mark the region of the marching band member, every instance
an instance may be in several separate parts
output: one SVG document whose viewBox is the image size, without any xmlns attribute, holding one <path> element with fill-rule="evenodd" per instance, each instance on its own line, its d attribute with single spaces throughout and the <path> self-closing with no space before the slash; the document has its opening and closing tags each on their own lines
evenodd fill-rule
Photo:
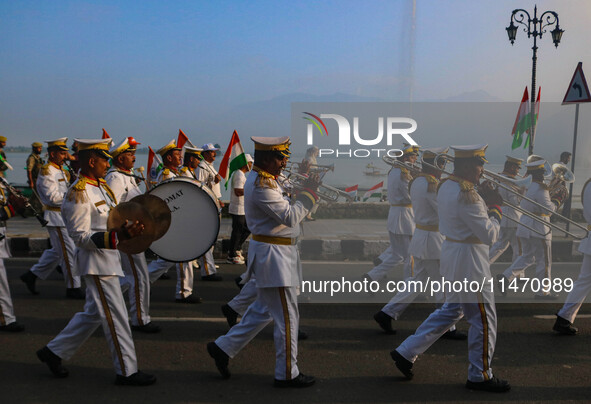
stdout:
<svg viewBox="0 0 591 404">
<path fill-rule="evenodd" d="M 299 325 L 299 315 L 297 301 L 297 290 L 301 282 L 301 264 L 296 244 L 299 233 L 299 224 L 318 200 L 314 192 L 318 185 L 315 178 L 309 179 L 304 183 L 305 189 L 298 194 L 296 202 L 292 205 L 276 179 L 287 163 L 289 155 L 289 137 L 274 138 L 252 137 L 255 144 L 255 160 L 253 170 L 256 174 L 249 176 L 245 185 L 245 210 L 248 227 L 253 232 L 252 240 L 249 244 L 247 282 L 251 273 L 255 276 L 258 295 L 254 303 L 249 306 L 240 323 L 231 328 L 227 334 L 207 344 L 207 349 L 222 376 L 227 379 L 231 376 L 228 367 L 230 357 L 234 357 L 248 342 L 270 322 L 274 321 L 274 337 L 276 350 L 275 387 L 308 387 L 315 383 L 315 378 L 300 373 L 297 364 L 297 332 Z"/>
<path fill-rule="evenodd" d="M 243 244 L 249 236 L 250 232 L 246 223 L 244 208 L 244 185 L 246 181 L 246 175 L 252 168 L 253 159 L 250 154 L 246 154 L 246 164 L 233 172 L 231 180 L 231 192 L 230 203 L 228 211 L 232 219 L 232 229 L 227 262 L 231 264 L 244 264 L 245 262 L 241 250 Z"/>
<path fill-rule="evenodd" d="M 149 315 L 150 297 L 150 286 L 147 262 L 144 253 L 132 254 L 120 252 L 122 266 L 125 276 L 122 280 L 122 288 L 129 291 L 130 318 L 132 330 L 147 333 L 156 333 L 160 331 L 160 327 L 152 323 Z M 109 153 L 112 157 L 112 166 L 107 173 L 105 180 L 113 192 L 118 203 L 127 202 L 136 196 L 143 194 L 139 186 L 137 177 L 133 174 L 133 169 L 136 159 L 136 147 L 139 143 L 132 137 L 128 137 L 118 144 L 110 148 Z"/>
<path fill-rule="evenodd" d="M 16 321 L 6 272 L 6 268 L 4 262 L 4 258 L 10 258 L 11 256 L 8 241 L 6 237 L 6 221 L 15 215 L 15 210 L 20 210 L 21 207 L 14 206 L 8 201 L 4 185 L 0 184 L 0 331 L 7 332 L 20 332 L 24 330 L 24 326 Z"/>
<path fill-rule="evenodd" d="M 586 238 L 582 240 L 579 245 L 578 251 L 583 253 L 583 260 L 579 275 L 570 292 L 563 307 L 556 313 L 557 319 L 552 329 L 560 334 L 573 335 L 577 334 L 578 330 L 573 324 L 578 312 L 587 296 L 591 290 L 591 233 L 588 233 Z M 583 214 L 587 223 L 591 223 L 591 178 L 585 184 L 581 193 L 581 197 L 583 205 Z M 591 225 L 588 225 L 586 230 L 591 231 Z"/>
<path fill-rule="evenodd" d="M 388 216 L 388 229 L 390 241 L 391 255 L 387 256 L 385 261 L 381 263 L 368 272 L 365 276 L 375 281 L 382 279 L 386 276 L 388 271 L 392 270 L 396 266 L 404 263 L 404 279 L 411 275 L 410 270 L 408 250 L 411 238 L 415 228 L 414 223 L 414 217 L 409 192 L 409 183 L 412 179 L 411 173 L 408 169 L 401 167 L 393 167 L 388 174 L 388 198 L 390 202 L 390 208 Z M 414 164 L 417 159 L 419 147 L 406 144 L 402 149 L 403 155 L 398 160 L 403 163 Z"/>
<path fill-rule="evenodd" d="M 443 279 L 451 281 L 476 281 L 480 284 L 483 280 L 492 279 L 489 261 L 489 245 L 493 244 L 498 236 L 500 229 L 502 197 L 496 191 L 484 186 L 480 187 L 481 197 L 475 190 L 483 171 L 486 145 L 452 146 L 455 154 L 453 175 L 440 183 L 437 198 L 439 214 L 439 231 L 445 238 L 442 245 L 440 263 L 440 269 Z M 490 366 L 492 361 L 496 340 L 496 330 L 497 326 L 494 294 L 491 288 L 485 288 L 480 292 L 471 292 L 469 288 L 458 292 L 446 290 L 446 301 L 442 307 L 434 311 L 416 331 L 390 354 L 398 369 L 410 380 L 413 376 L 412 367 L 418 355 L 424 352 L 452 326 L 465 316 L 470 325 L 468 336 L 469 362 L 467 388 L 495 392 L 505 392 L 511 389 L 508 382 L 495 377 Z"/>
<path fill-rule="evenodd" d="M 162 156 L 163 168 L 158 174 L 156 181 L 157 183 L 180 176 L 179 175 L 179 168 L 182 164 L 181 149 L 177 147 L 175 139 L 173 139 L 167 144 L 155 152 Z M 172 263 L 161 258 L 157 258 L 148 264 L 148 270 L 150 278 L 150 283 L 154 282 L 166 273 L 173 264 Z M 201 303 L 193 298 L 186 299 L 175 299 L 179 303 Z"/>
<path fill-rule="evenodd" d="M 6 155 L 4 150 L 4 146 L 5 148 L 7 142 L 7 138 L 4 136 L 0 136 L 0 176 L 5 177 L 5 172 L 9 167 L 6 160 Z"/>
<path fill-rule="evenodd" d="M 193 261 L 176 263 L 177 278 L 176 293 L 176 300 L 191 303 L 192 301 L 199 302 L 202 300 L 196 293 L 193 293 L 194 274 L 193 265 Z M 197 175 L 195 171 L 199 164 L 201 156 L 201 149 L 184 146 L 184 161 L 183 166 L 179 172 L 179 177 L 188 177 L 197 180 Z"/>
<path fill-rule="evenodd" d="M 526 200 L 521 201 L 520 207 L 540 217 L 541 220 L 536 220 L 526 215 L 521 216 L 520 223 L 528 226 L 546 235 L 542 236 L 520 225 L 516 232 L 522 246 L 522 253 L 504 273 L 498 275 L 497 279 L 501 282 L 503 276 L 507 279 L 506 286 L 516 277 L 524 273 L 528 267 L 535 264 L 537 278 L 542 286 L 542 279 L 551 279 L 551 243 L 552 237 L 551 228 L 541 223 L 550 221 L 551 212 L 555 212 L 562 203 L 562 198 L 558 194 L 551 199 L 549 188 L 544 182 L 545 160 L 537 160 L 526 164 L 528 174 L 532 175 L 533 180 L 525 195 L 547 209 L 541 208 Z M 535 299 L 542 300 L 554 300 L 558 297 L 540 286 L 540 291 L 535 294 Z M 506 295 L 507 287 L 501 289 L 503 294 Z"/>
<path fill-rule="evenodd" d="M 81 282 L 75 256 L 75 243 L 67 232 L 61 210 L 61 206 L 69 186 L 70 174 L 63 167 L 64 162 L 68 155 L 68 149 L 66 145 L 66 137 L 46 142 L 49 155 L 47 164 L 42 167 L 37 181 L 36 188 L 45 210 L 44 218 L 48 223 L 47 228 L 50 238 L 52 248 L 44 251 L 38 262 L 27 272 L 19 277 L 25 283 L 32 294 L 38 294 L 35 287 L 37 277 L 45 280 L 55 268 L 56 258 L 61 266 L 66 284 L 66 297 L 74 299 L 84 299 L 85 295 L 81 288 Z"/>
<path fill-rule="evenodd" d="M 78 266 L 85 277 L 87 288 L 85 310 L 74 315 L 66 327 L 51 341 L 37 352 L 38 359 L 47 364 L 52 373 L 57 377 L 67 377 L 69 373 L 62 365 L 62 359 L 69 360 L 76 351 L 94 332 L 101 324 L 107 340 L 116 374 L 115 383 L 121 385 L 147 385 L 155 383 L 156 379 L 153 375 L 146 374 L 138 370 L 135 349 L 128 318 L 119 280 L 124 275 L 121 267 L 119 253 L 116 249 L 118 242 L 130 239 L 141 234 L 144 226 L 140 222 L 128 223 L 116 230 L 107 231 L 107 219 L 110 211 L 117 203 L 113 194 L 103 178 L 107 172 L 110 157 L 108 150 L 110 139 L 82 140 L 78 138 L 81 170 L 78 180 L 70 187 L 62 205 L 63 217 L 67 228 L 77 247 Z"/>
<path fill-rule="evenodd" d="M 203 158 L 199 164 L 197 172 L 198 178 L 199 181 L 210 188 L 218 199 L 221 207 L 223 207 L 223 204 L 220 199 L 221 195 L 219 185 L 221 177 L 217 172 L 213 165 L 217 152 L 220 149 L 209 143 L 203 145 L 201 154 Z M 213 255 L 214 247 L 213 245 L 202 257 L 199 257 L 199 261 L 201 273 L 201 279 L 204 281 L 221 281 L 222 277 L 218 275 Z"/>
<path fill-rule="evenodd" d="M 43 144 L 35 141 L 32 145 L 32 150 L 26 161 L 27 179 L 28 184 L 31 189 L 36 189 L 36 182 L 40 171 L 42 167 L 45 163 L 41 155 Z"/>
<path fill-rule="evenodd" d="M 429 279 L 440 279 L 440 264 L 441 246 L 443 242 L 443 237 L 439 231 L 439 223 L 436 192 L 442 172 L 434 168 L 436 154 L 447 153 L 448 148 L 441 148 L 424 149 L 423 159 L 427 164 L 422 164 L 422 172 L 409 183 L 410 193 L 416 225 L 409 247 L 409 253 L 414 266 L 414 274 L 408 280 L 424 283 Z M 374 317 L 379 326 L 388 334 L 394 334 L 397 332 L 392 328 L 391 319 L 397 320 L 411 303 L 420 295 L 420 289 L 408 287 L 405 291 L 398 292 Z M 442 336 L 443 338 L 464 340 L 468 337 L 463 333 L 457 331 L 454 326 Z M 436 296 L 438 303 L 443 303 L 444 297 L 442 292 Z"/>
<path fill-rule="evenodd" d="M 491 264 L 495 262 L 511 244 L 513 257 L 512 260 L 513 263 L 522 252 L 520 239 L 516 236 L 516 232 L 518 224 L 517 222 L 521 217 L 521 213 L 508 206 L 503 205 L 503 217 L 501 223 L 501 231 L 498 241 L 490 248 L 489 257 Z M 520 171 L 523 160 L 507 155 L 503 171 L 501 175 L 514 180 Z M 510 192 L 503 188 L 499 187 L 499 193 L 505 202 L 507 201 L 518 207 L 522 199 L 514 192 Z"/>
</svg>

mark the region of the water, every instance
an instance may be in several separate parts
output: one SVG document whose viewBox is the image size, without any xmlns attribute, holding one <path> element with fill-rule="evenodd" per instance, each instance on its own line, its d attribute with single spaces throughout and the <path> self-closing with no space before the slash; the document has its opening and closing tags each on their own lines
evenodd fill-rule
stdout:
<svg viewBox="0 0 591 404">
<path fill-rule="evenodd" d="M 360 195 L 362 190 L 366 190 L 384 180 L 384 186 L 387 186 L 387 175 L 381 176 L 369 176 L 364 174 L 367 164 L 371 163 L 386 174 L 391 167 L 379 159 L 334 158 L 324 157 L 318 160 L 318 164 L 325 165 L 330 165 L 334 164 L 334 172 L 328 172 L 324 177 L 323 182 L 334 187 L 342 189 L 356 185 L 359 185 Z M 6 177 L 11 183 L 18 184 L 27 184 L 27 178 L 25 164 L 29 153 L 7 153 L 7 159 L 15 170 L 6 172 Z M 591 168 L 582 167 L 577 169 L 576 174 L 577 180 L 574 184 L 574 194 L 573 207 L 581 208 L 580 195 L 583 186 L 587 179 L 591 177 Z M 147 167 L 147 154 L 138 154 L 137 159 L 136 166 L 142 166 Z M 487 164 L 485 168 L 493 172 L 502 172 L 503 164 Z M 230 200 L 230 190 L 225 190 L 222 184 L 222 200 Z M 299 162 L 302 160 L 302 156 L 293 155 L 292 161 Z M 216 168 L 219 163 L 221 157 L 216 160 Z"/>
</svg>

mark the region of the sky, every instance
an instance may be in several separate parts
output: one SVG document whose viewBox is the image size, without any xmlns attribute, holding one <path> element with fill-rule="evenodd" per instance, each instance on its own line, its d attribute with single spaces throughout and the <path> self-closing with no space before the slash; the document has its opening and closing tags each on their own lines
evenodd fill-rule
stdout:
<svg viewBox="0 0 591 404">
<path fill-rule="evenodd" d="M 138 1 L 27 1 L 0 1 L 0 132 L 15 146 L 64 136 L 85 138 L 100 137 L 103 127 L 117 140 L 129 135 L 158 149 L 183 129 L 196 144 L 208 142 L 227 144 L 233 129 L 255 135 L 279 135 L 289 130 L 290 122 L 270 122 L 264 102 L 299 93 L 320 97 L 341 94 L 391 101 L 441 100 L 480 90 L 495 100 L 518 103 L 525 87 L 531 83 L 531 40 L 520 30 L 512 47 L 505 31 L 512 10 L 519 6 L 531 12 L 537 2 L 539 12 L 550 10 L 558 12 L 561 28 L 565 30 L 561 44 L 555 49 L 548 32 L 539 42 L 537 79 L 542 88 L 542 101 L 561 102 L 578 61 L 591 70 L 591 53 L 587 42 L 591 34 L 591 3 L 582 0 L 556 1 L 437 1 L 417 0 L 414 21 L 412 0 L 376 1 Z M 258 126 L 243 121 L 239 112 L 249 111 Z M 589 106 L 581 105 L 582 120 Z"/>
</svg>

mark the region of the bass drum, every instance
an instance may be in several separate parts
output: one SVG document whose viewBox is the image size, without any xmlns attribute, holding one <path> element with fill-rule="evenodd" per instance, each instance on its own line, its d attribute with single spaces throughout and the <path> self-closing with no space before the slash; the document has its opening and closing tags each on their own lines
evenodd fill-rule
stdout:
<svg viewBox="0 0 591 404">
<path fill-rule="evenodd" d="M 177 177 L 163 182 L 150 190 L 149 194 L 159 197 L 167 204 L 171 214 L 171 224 L 165 235 L 151 244 L 150 249 L 158 256 L 168 261 L 175 262 L 186 262 L 191 261 L 205 254 L 211 247 L 216 242 L 220 228 L 220 207 L 216 197 L 210 189 L 202 185 L 194 179 Z"/>
</svg>

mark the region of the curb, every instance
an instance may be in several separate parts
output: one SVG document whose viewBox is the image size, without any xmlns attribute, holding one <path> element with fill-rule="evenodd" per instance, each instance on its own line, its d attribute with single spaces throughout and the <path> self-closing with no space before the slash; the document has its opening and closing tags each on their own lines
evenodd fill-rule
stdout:
<svg viewBox="0 0 591 404">
<path fill-rule="evenodd" d="M 350 260 L 371 261 L 382 253 L 389 245 L 389 241 L 379 240 L 347 239 L 343 240 L 331 239 L 326 240 L 318 239 L 303 239 L 300 243 L 301 258 L 305 260 L 335 260 L 346 261 Z M 49 238 L 8 237 L 8 242 L 14 257 L 39 257 L 45 249 L 50 248 Z M 567 240 L 552 241 L 552 262 L 582 262 L 583 255 L 577 251 L 579 241 Z M 230 240 L 225 238 L 216 240 L 214 251 L 214 259 L 226 260 Z M 511 262 L 512 255 L 510 247 L 496 262 Z M 248 239 L 243 246 L 243 251 L 248 251 Z M 152 253 L 148 251 L 148 258 L 153 257 Z"/>
</svg>

